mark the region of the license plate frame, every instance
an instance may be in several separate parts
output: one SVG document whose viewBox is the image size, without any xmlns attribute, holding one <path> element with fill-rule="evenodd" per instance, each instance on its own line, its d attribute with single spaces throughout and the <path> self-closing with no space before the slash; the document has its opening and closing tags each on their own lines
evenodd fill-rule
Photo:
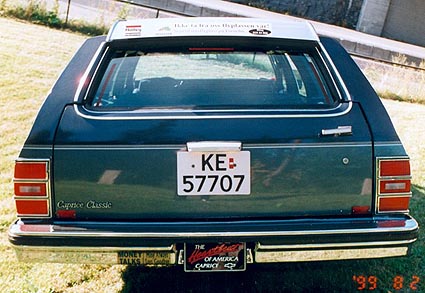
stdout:
<svg viewBox="0 0 425 293">
<path fill-rule="evenodd" d="M 197 152 L 179 151 L 177 154 L 177 195 L 182 196 L 222 195 L 250 195 L 251 191 L 250 151 Z"/>
<path fill-rule="evenodd" d="M 184 272 L 238 272 L 246 270 L 247 256 L 246 242 L 225 242 L 221 243 L 184 243 Z"/>
</svg>

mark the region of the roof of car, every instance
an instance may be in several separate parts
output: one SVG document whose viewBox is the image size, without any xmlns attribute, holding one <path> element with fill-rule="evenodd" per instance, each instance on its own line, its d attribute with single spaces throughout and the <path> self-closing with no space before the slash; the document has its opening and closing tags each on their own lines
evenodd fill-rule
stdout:
<svg viewBox="0 0 425 293">
<path fill-rule="evenodd" d="M 117 21 L 110 30 L 107 39 L 108 41 L 122 39 L 180 36 L 253 36 L 318 41 L 319 39 L 317 34 L 309 22 L 301 20 L 278 20 L 247 18 L 233 18 L 187 17 L 181 18 L 144 19 L 126 20 Z"/>
</svg>

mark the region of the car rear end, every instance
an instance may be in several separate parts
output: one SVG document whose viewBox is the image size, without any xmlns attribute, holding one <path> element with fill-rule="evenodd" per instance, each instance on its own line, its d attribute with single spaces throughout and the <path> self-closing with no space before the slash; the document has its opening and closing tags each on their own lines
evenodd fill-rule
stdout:
<svg viewBox="0 0 425 293">
<path fill-rule="evenodd" d="M 70 95 L 54 89 L 38 116 L 45 115 L 53 105 L 61 110 L 50 118 L 50 124 L 37 120 L 15 166 L 15 199 L 19 220 L 10 228 L 9 237 L 21 260 L 32 261 L 156 265 L 183 264 L 187 271 L 236 271 L 245 269 L 247 263 L 308 261 L 400 256 L 408 254 L 408 246 L 417 239 L 418 224 L 409 216 L 410 178 L 409 160 L 381 103 L 361 73 L 346 53 L 332 40 L 318 38 L 307 22 L 274 22 L 252 19 L 195 19 L 118 22 L 105 41 L 91 40 L 74 59 L 86 64 L 80 71 L 71 63 L 70 75 L 75 79 L 85 73 Z M 90 62 L 82 56 L 84 52 L 93 57 Z"/>
</svg>

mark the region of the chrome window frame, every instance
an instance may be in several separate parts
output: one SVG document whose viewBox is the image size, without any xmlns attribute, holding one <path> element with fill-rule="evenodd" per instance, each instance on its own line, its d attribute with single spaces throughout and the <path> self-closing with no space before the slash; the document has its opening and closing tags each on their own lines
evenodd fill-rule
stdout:
<svg viewBox="0 0 425 293">
<path fill-rule="evenodd" d="M 121 110 L 121 109 L 106 111 L 96 111 L 86 106 L 89 91 L 94 85 L 95 76 L 99 73 L 100 68 L 104 61 L 110 49 L 108 42 L 103 42 L 97 51 L 81 79 L 74 97 L 74 109 L 77 114 L 84 119 L 99 120 L 145 120 L 204 119 L 241 119 L 264 118 L 302 118 L 335 117 L 342 116 L 350 112 L 352 108 L 352 99 L 344 82 L 321 42 L 317 42 L 316 52 L 326 72 L 326 79 L 329 78 L 332 86 L 338 96 L 338 102 L 336 107 L 328 109 L 240 109 L 191 109 L 171 107 L 159 108 L 143 108 L 128 110 Z"/>
</svg>

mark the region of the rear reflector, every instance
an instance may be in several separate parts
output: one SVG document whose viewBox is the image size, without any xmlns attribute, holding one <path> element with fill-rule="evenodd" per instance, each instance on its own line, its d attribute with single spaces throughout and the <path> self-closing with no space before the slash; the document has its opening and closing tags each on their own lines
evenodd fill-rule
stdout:
<svg viewBox="0 0 425 293">
<path fill-rule="evenodd" d="M 49 160 L 32 160 L 20 159 L 15 162 L 14 183 L 14 196 L 18 217 L 32 217 L 39 218 L 50 217 L 50 206 L 49 179 Z"/>
<path fill-rule="evenodd" d="M 380 221 L 376 224 L 378 224 L 378 227 L 384 228 L 385 226 L 386 228 L 393 227 L 405 227 L 406 223 L 406 221 L 404 220 L 392 220 L 390 221 L 383 221 L 385 222 Z"/>
<path fill-rule="evenodd" d="M 355 214 L 369 214 L 371 210 L 370 207 L 371 206 L 353 206 L 352 209 L 352 213 Z"/>
<path fill-rule="evenodd" d="M 59 210 L 56 212 L 56 216 L 60 219 L 75 219 L 76 217 L 76 210 Z"/>
<path fill-rule="evenodd" d="M 377 173 L 377 212 L 385 213 L 394 212 L 400 212 L 404 213 L 408 212 L 409 203 L 411 196 L 411 183 L 410 164 L 409 159 L 403 158 L 378 158 L 377 163 L 378 172 Z"/>
</svg>

